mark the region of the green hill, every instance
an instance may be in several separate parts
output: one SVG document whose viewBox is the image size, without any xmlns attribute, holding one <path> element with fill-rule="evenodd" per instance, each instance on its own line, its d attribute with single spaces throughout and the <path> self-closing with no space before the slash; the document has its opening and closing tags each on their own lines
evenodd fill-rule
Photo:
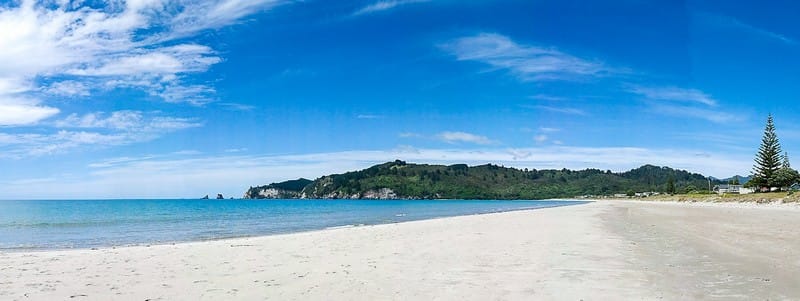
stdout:
<svg viewBox="0 0 800 301">
<path fill-rule="evenodd" d="M 574 171 L 565 169 L 559 170 L 534 170 L 510 168 L 489 164 L 471 167 L 464 164 L 444 165 L 410 164 L 400 160 L 373 166 L 363 170 L 325 176 L 312 181 L 303 179 L 249 188 L 244 198 L 296 197 L 301 198 L 381 198 L 460 199 L 539 199 L 572 197 L 586 195 L 609 195 L 622 193 L 651 191 L 665 192 L 669 178 L 674 179 L 676 190 L 681 193 L 696 190 L 706 190 L 709 184 L 708 179 L 702 175 L 665 167 L 647 165 L 622 173 L 592 169 Z M 266 189 L 272 189 L 270 193 L 265 193 Z M 721 183 L 713 180 L 711 184 Z M 278 189 L 280 193 L 273 193 Z"/>
</svg>

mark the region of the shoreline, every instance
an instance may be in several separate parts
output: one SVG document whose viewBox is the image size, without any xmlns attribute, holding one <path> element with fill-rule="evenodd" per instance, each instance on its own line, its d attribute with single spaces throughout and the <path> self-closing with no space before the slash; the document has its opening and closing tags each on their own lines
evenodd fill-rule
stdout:
<svg viewBox="0 0 800 301">
<path fill-rule="evenodd" d="M 514 299 L 576 300 L 581 299 L 719 299 L 748 300 L 757 297 L 773 299 L 800 299 L 800 288 L 795 286 L 795 279 L 800 279 L 800 255 L 791 251 L 800 247 L 800 234 L 794 231 L 800 224 L 800 213 L 795 210 L 764 210 L 637 201 L 607 201 L 568 206 L 473 215 L 255 237 L 163 245 L 127 247 L 112 249 L 0 253 L 0 271 L 9 278 L 0 281 L 0 299 L 48 300 L 77 298 L 100 299 L 293 299 L 314 300 L 337 299 L 461 299 L 465 300 Z"/>
<path fill-rule="evenodd" d="M 385 225 L 400 224 L 460 217 L 485 215 L 521 211 L 525 211 L 583 205 L 591 203 L 594 201 L 576 200 L 567 199 L 551 200 L 517 200 L 520 201 L 542 201 L 565 202 L 581 202 L 573 204 L 563 204 L 541 207 L 528 207 L 489 212 L 481 212 L 463 215 L 447 216 L 440 216 L 429 218 L 424 218 L 413 220 L 388 222 L 384 223 L 333 226 L 324 228 L 275 233 L 247 235 L 231 237 L 225 237 L 196 240 L 186 240 L 166 242 L 159 242 L 136 244 L 109 246 L 87 247 L 65 248 L 0 248 L 0 254 L 5 253 L 18 253 L 58 251 L 72 251 L 87 250 L 96 251 L 108 249 L 114 250 L 126 248 L 134 248 L 139 247 L 148 248 L 156 246 L 173 246 L 183 244 L 199 243 L 247 239 L 306 233 L 363 227 L 369 227 Z M 465 201 L 463 200 L 453 200 L 456 201 Z"/>
</svg>

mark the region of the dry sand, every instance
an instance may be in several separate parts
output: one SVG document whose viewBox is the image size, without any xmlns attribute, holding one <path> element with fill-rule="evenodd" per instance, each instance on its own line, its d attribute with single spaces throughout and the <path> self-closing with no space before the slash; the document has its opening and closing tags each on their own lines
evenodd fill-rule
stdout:
<svg viewBox="0 0 800 301">
<path fill-rule="evenodd" d="M 0 253 L 0 300 L 380 300 L 682 300 L 691 299 L 728 300 L 800 299 L 800 210 L 693 206 L 687 204 L 604 201 L 584 205 L 311 232 L 286 235 L 171 245 L 92 250 Z"/>
</svg>

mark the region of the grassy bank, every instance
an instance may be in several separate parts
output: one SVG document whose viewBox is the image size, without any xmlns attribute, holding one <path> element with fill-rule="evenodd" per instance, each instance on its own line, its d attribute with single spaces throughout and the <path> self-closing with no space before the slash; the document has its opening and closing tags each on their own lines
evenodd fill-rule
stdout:
<svg viewBox="0 0 800 301">
<path fill-rule="evenodd" d="M 758 193 L 741 195 L 737 194 L 726 194 L 722 195 L 714 194 L 687 194 L 665 195 L 653 196 L 645 198 L 635 198 L 632 200 L 661 201 L 695 202 L 744 202 L 767 203 L 777 202 L 784 203 L 796 203 L 800 202 L 800 193 L 776 192 L 771 192 L 769 193 Z"/>
</svg>

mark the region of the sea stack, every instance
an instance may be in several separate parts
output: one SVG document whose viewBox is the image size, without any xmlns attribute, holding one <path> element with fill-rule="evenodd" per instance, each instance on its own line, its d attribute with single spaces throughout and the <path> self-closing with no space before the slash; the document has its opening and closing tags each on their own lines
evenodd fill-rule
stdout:
<svg viewBox="0 0 800 301">
<path fill-rule="evenodd" d="M 219 199 L 224 199 L 224 196 L 221 194 L 217 194 L 217 195 L 216 199 L 221 200 Z"/>
</svg>

